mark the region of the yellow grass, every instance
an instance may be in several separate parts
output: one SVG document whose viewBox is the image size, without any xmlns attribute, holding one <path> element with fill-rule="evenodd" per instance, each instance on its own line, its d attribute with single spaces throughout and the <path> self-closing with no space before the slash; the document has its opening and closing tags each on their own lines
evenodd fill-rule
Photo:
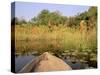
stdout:
<svg viewBox="0 0 100 75">
<path fill-rule="evenodd" d="M 19 26 L 21 25 L 16 25 L 15 30 L 16 46 L 16 52 L 27 51 L 35 51 L 33 50 L 40 52 L 50 51 L 53 52 L 59 51 L 74 50 L 91 50 L 96 51 L 97 46 L 96 42 L 97 43 L 96 33 L 96 29 L 94 28 L 90 33 L 84 32 L 82 35 L 80 32 L 78 28 L 77 29 L 65 27 L 66 26 L 54 26 L 51 28 L 50 28 L 47 26 L 41 26 L 43 25 L 37 26 L 27 25 Z"/>
</svg>

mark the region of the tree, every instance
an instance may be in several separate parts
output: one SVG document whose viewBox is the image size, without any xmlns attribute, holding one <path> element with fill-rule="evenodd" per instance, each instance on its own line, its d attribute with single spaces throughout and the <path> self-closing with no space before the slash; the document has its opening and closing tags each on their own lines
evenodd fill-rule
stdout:
<svg viewBox="0 0 100 75">
<path fill-rule="evenodd" d="M 58 26 L 60 24 L 64 24 L 67 18 L 64 16 L 63 17 L 59 11 L 50 12 L 49 10 L 44 9 L 44 10 L 41 11 L 38 15 L 38 16 L 31 19 L 32 22 L 37 25 L 54 25 Z"/>
<path fill-rule="evenodd" d="M 41 11 L 38 15 L 38 16 L 35 17 L 31 19 L 32 23 L 36 25 L 47 25 L 51 26 L 56 25 L 57 26 L 61 24 L 62 25 L 66 25 L 70 27 L 74 27 L 75 28 L 76 26 L 76 29 L 79 25 L 81 20 L 85 20 L 88 24 L 86 25 L 90 25 L 90 23 L 94 25 L 92 26 L 96 26 L 97 22 L 96 23 L 97 17 L 97 8 L 95 7 L 91 7 L 88 9 L 89 10 L 82 13 L 78 13 L 77 15 L 67 18 L 69 17 L 63 16 L 62 16 L 61 12 L 57 11 L 51 12 L 50 11 L 45 9 Z"/>
</svg>

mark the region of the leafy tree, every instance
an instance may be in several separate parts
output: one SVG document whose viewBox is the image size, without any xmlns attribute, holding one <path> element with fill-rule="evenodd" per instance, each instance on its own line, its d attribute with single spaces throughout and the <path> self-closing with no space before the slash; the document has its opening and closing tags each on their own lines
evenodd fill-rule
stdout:
<svg viewBox="0 0 100 75">
<path fill-rule="evenodd" d="M 60 15 L 62 14 L 58 11 L 50 12 L 49 10 L 43 9 L 45 10 L 42 10 L 38 16 L 31 19 L 33 20 L 31 20 L 32 22 L 33 23 L 37 25 L 54 25 L 58 26 L 59 24 L 63 24 L 64 25 L 67 19 L 67 17 Z"/>
<path fill-rule="evenodd" d="M 39 14 L 31 19 L 30 23 L 32 23 L 34 25 L 46 25 L 50 26 L 57 25 L 55 26 L 61 25 L 65 25 L 69 27 L 72 27 L 77 28 L 79 25 L 81 20 L 85 20 L 87 23 L 87 25 L 92 25 L 93 23 L 93 26 L 96 26 L 97 22 L 96 23 L 97 17 L 97 8 L 95 7 L 91 7 L 88 9 L 89 10 L 82 13 L 79 13 L 76 15 L 68 18 L 67 16 L 62 16 L 61 12 L 57 11 L 51 12 L 50 11 L 46 9 L 42 10 Z M 19 25 L 17 24 L 23 24 L 28 23 L 24 20 L 26 19 L 22 19 L 14 18 L 15 22 L 15 24 Z"/>
</svg>

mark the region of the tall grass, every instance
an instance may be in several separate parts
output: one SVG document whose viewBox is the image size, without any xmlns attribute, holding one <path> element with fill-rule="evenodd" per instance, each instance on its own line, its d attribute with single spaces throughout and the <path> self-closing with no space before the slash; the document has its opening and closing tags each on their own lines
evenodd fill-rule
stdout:
<svg viewBox="0 0 100 75">
<path fill-rule="evenodd" d="M 53 53 L 60 54 L 58 53 L 68 52 L 72 52 L 70 51 L 77 52 L 83 52 L 81 51 L 89 52 L 89 51 L 93 53 L 94 51 L 96 54 L 97 46 L 97 38 L 96 31 L 95 27 L 92 31 L 88 32 L 83 32 L 85 33 L 81 34 L 78 28 L 77 29 L 71 28 L 69 28 L 65 26 L 52 26 L 52 28 L 50 28 L 47 26 L 42 25 L 38 26 L 31 25 L 27 25 L 19 26 L 21 25 L 16 25 L 15 30 L 16 46 L 16 53 L 30 52 L 37 51 L 41 54 L 42 53 L 46 51 Z"/>
</svg>

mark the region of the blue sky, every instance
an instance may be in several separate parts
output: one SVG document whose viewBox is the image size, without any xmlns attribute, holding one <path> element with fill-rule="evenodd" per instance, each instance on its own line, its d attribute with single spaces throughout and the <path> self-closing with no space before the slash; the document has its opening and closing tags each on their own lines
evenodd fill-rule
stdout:
<svg viewBox="0 0 100 75">
<path fill-rule="evenodd" d="M 26 18 L 24 19 L 29 20 L 35 16 L 37 16 L 40 12 L 41 10 L 46 9 L 47 9 L 51 12 L 56 11 L 56 10 L 60 11 L 62 15 L 67 16 L 73 16 L 78 14 L 76 13 L 80 13 L 86 11 L 91 7 L 89 6 L 85 6 L 73 5 L 69 5 L 57 4 L 53 4 L 39 3 L 24 2 L 16 2 L 15 5 L 16 5 L 15 8 L 15 16 L 19 18 Z"/>
</svg>

